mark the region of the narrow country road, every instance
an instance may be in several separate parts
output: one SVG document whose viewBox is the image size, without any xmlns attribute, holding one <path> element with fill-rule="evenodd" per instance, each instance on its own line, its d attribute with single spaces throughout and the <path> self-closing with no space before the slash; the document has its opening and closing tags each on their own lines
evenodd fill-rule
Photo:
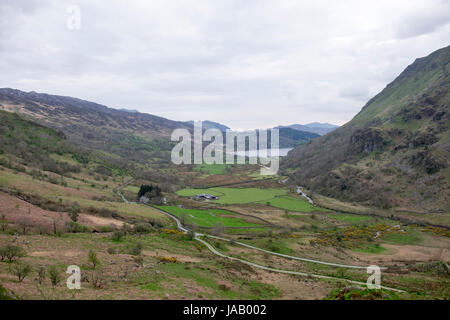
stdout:
<svg viewBox="0 0 450 320">
<path fill-rule="evenodd" d="M 364 282 L 362 282 L 353 280 L 345 279 L 334 277 L 301 272 L 272 268 L 264 266 L 244 260 L 226 255 L 218 251 L 211 245 L 207 242 L 202 239 L 196 238 L 196 240 L 202 243 L 212 252 L 217 255 L 231 260 L 238 261 L 245 264 L 261 269 L 273 272 L 303 276 L 316 278 L 323 279 L 344 281 L 350 283 L 364 286 L 368 285 Z M 381 286 L 381 288 L 386 290 L 398 292 L 406 292 L 399 289 L 389 287 Z"/>
<path fill-rule="evenodd" d="M 346 265 L 333 263 L 286 255 L 270 251 L 247 244 L 229 239 L 201 233 L 194 232 L 194 239 L 202 243 L 214 254 L 221 257 L 239 262 L 261 269 L 269 271 L 287 274 L 306 276 L 322 279 L 336 280 L 366 286 L 365 282 L 356 281 L 343 278 L 334 277 L 301 272 L 271 268 L 241 259 L 225 255 L 212 246 L 212 245 L 200 237 L 207 237 L 225 241 L 232 242 L 239 245 L 270 254 L 296 260 L 339 267 L 359 269 L 367 269 L 367 267 L 351 265 Z M 189 232 L 189 230 L 183 226 L 180 220 L 175 216 L 165 211 L 147 204 L 140 204 L 158 211 L 167 216 L 175 221 L 179 230 L 185 233 Z M 118 189 L 116 191 L 125 203 L 130 204 L 138 204 L 135 202 L 131 202 L 126 199 Z M 398 292 L 406 292 L 399 289 L 381 286 L 382 289 Z M 384 267 L 379 269 L 385 269 Z"/>
</svg>

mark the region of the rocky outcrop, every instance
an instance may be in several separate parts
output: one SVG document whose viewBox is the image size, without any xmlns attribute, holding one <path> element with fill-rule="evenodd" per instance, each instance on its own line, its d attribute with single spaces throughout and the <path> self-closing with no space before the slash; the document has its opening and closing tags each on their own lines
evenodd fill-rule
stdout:
<svg viewBox="0 0 450 320">
<path fill-rule="evenodd" d="M 412 155 L 410 159 L 410 164 L 420 169 L 424 170 L 427 174 L 433 174 L 437 172 L 441 169 L 446 167 L 446 164 L 438 159 L 427 150 L 423 151 L 420 151 Z"/>
<path fill-rule="evenodd" d="M 375 128 L 362 128 L 364 129 L 359 129 L 354 132 L 350 139 L 350 149 L 352 153 L 357 153 L 357 154 L 361 153 L 368 154 L 377 151 L 382 150 L 385 145 L 388 141 L 384 137 L 383 131 L 379 129 Z"/>
</svg>

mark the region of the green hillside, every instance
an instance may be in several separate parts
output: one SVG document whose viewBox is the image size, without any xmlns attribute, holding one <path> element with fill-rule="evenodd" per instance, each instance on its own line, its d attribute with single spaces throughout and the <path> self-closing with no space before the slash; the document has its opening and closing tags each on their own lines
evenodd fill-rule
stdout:
<svg viewBox="0 0 450 320">
<path fill-rule="evenodd" d="M 292 151 L 282 164 L 283 172 L 292 176 L 294 181 L 316 193 L 350 202 L 354 202 L 386 209 L 392 207 L 424 212 L 446 212 L 450 211 L 448 195 L 450 175 L 448 167 L 450 152 L 449 128 L 450 84 L 450 47 L 446 47 L 416 61 L 405 69 L 399 76 L 382 91 L 367 103 L 362 109 L 350 122 L 330 133 Z"/>
</svg>

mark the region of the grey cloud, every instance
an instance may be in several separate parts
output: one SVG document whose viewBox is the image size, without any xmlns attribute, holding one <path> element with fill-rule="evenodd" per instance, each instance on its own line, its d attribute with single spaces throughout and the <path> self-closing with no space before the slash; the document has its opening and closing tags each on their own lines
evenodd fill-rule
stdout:
<svg viewBox="0 0 450 320">
<path fill-rule="evenodd" d="M 76 2 L 81 8 L 81 30 L 68 30 L 66 8 L 74 1 L 0 1 L 0 86 L 74 96 L 112 106 L 136 109 L 178 120 L 207 118 L 241 129 L 311 121 L 343 123 L 351 119 L 371 96 L 375 94 L 416 58 L 449 44 L 450 30 L 443 12 L 447 5 L 443 2 L 431 0 L 426 4 L 419 0 L 390 1 L 350 0 L 340 3 L 323 0 L 313 1 L 214 1 L 204 0 L 166 1 L 162 0 L 142 1 L 100 1 L 80 0 Z"/>
<path fill-rule="evenodd" d="M 430 6 L 419 12 L 414 12 L 406 16 L 400 21 L 396 35 L 400 38 L 406 38 L 415 37 L 428 34 L 450 23 L 450 2 L 445 0 L 440 0 L 438 6 Z"/>
</svg>

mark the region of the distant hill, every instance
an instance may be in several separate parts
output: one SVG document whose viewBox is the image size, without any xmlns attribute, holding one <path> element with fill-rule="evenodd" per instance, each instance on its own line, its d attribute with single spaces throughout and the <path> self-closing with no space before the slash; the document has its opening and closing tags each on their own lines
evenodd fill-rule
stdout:
<svg viewBox="0 0 450 320">
<path fill-rule="evenodd" d="M 64 127 L 67 130 L 71 130 L 66 126 L 76 124 L 94 126 L 121 130 L 138 131 L 149 134 L 153 136 L 169 136 L 172 130 L 179 127 L 186 127 L 183 123 L 144 113 L 133 112 L 115 109 L 96 103 L 71 97 L 45 94 L 46 93 L 24 92 L 19 90 L 7 88 L 0 88 L 0 109 L 11 112 L 22 113 L 35 120 L 47 122 L 50 126 Z"/>
<path fill-rule="evenodd" d="M 383 90 L 368 102 L 351 121 L 326 135 L 316 139 L 291 151 L 282 164 L 282 170 L 290 175 L 295 182 L 308 188 L 316 193 L 346 201 L 384 208 L 394 207 L 426 212 L 434 211 L 450 212 L 449 185 L 450 134 L 449 130 L 450 118 L 450 46 L 417 60 L 409 66 L 392 82 Z"/>
<path fill-rule="evenodd" d="M 202 128 L 205 130 L 213 128 L 220 130 L 221 132 L 225 132 L 227 129 L 231 129 L 228 126 L 215 122 L 207 120 L 203 120 L 202 123 Z M 195 121 L 191 120 L 186 123 L 189 124 L 191 126 L 195 123 L 193 122 Z"/>
<path fill-rule="evenodd" d="M 314 133 L 306 131 L 297 130 L 290 128 L 279 128 L 279 144 L 280 148 L 291 148 L 296 146 L 302 143 L 305 143 L 321 135 Z M 205 120 L 202 123 L 202 128 L 205 130 L 212 128 L 215 128 L 225 133 L 227 129 L 231 129 L 227 126 L 216 122 Z M 186 122 L 189 126 L 193 126 L 194 122 L 193 120 Z M 270 132 L 269 130 L 268 139 L 270 144 Z"/>
<path fill-rule="evenodd" d="M 331 123 L 326 123 L 312 122 L 304 125 L 311 128 L 318 128 L 331 129 L 335 129 L 339 127 L 338 125 L 330 124 Z"/>
<path fill-rule="evenodd" d="M 281 148 L 294 147 L 300 144 L 305 143 L 315 138 L 320 137 L 320 135 L 315 133 L 297 130 L 290 128 L 279 128 L 279 137 L 280 139 L 279 144 Z"/>
<path fill-rule="evenodd" d="M 299 124 L 294 124 L 286 126 L 279 126 L 276 128 L 290 128 L 296 130 L 309 132 L 314 133 L 321 135 L 324 135 L 330 132 L 339 127 L 339 126 L 327 123 L 322 123 L 315 122 L 303 125 Z"/>
<path fill-rule="evenodd" d="M 123 162 L 138 161 L 161 158 L 171 161 L 169 152 L 171 148 L 170 135 L 175 128 L 191 128 L 184 123 L 170 120 L 150 114 L 119 110 L 111 108 L 92 102 L 70 97 L 31 92 L 25 92 L 13 89 L 3 88 L 0 92 L 0 110 L 16 113 L 29 120 L 64 133 L 70 143 L 86 148 L 106 151 L 105 156 L 113 158 L 120 156 Z"/>
</svg>

